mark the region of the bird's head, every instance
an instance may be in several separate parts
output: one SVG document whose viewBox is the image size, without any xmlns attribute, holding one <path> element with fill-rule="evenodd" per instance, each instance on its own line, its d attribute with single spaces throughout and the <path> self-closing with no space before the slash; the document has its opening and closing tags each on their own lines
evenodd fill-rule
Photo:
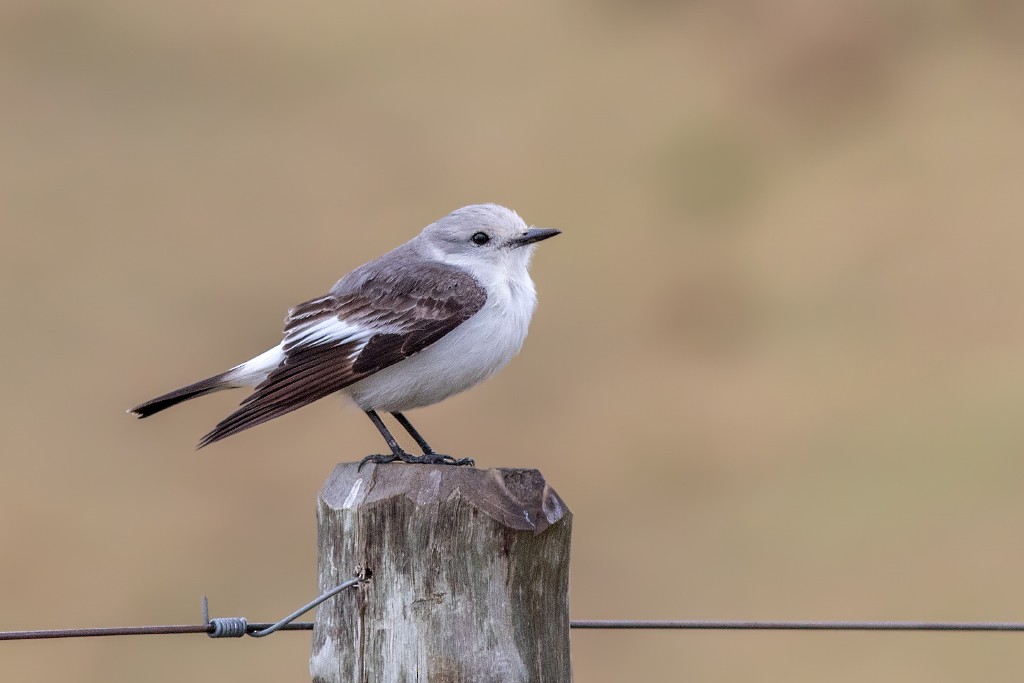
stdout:
<svg viewBox="0 0 1024 683">
<path fill-rule="evenodd" d="M 465 268 L 475 273 L 479 268 L 513 271 L 528 268 L 536 243 L 559 234 L 560 230 L 549 228 L 533 228 L 527 225 L 516 212 L 497 204 L 480 204 L 460 208 L 424 229 L 421 237 L 436 256 L 447 263 Z"/>
</svg>

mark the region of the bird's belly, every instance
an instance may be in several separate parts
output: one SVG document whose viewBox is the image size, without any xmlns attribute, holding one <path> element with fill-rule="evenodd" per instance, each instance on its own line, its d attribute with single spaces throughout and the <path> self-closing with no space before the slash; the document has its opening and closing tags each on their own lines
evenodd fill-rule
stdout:
<svg viewBox="0 0 1024 683">
<path fill-rule="evenodd" d="M 432 404 L 471 387 L 502 369 L 521 348 L 525 338 L 532 308 L 523 315 L 512 315 L 498 307 L 487 307 L 437 342 L 418 353 L 348 387 L 344 390 L 361 409 L 400 412 Z"/>
</svg>

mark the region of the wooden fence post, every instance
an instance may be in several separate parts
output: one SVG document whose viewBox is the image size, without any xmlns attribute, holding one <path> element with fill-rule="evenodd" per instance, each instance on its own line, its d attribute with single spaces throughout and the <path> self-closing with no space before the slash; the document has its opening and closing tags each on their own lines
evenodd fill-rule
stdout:
<svg viewBox="0 0 1024 683">
<path fill-rule="evenodd" d="M 365 466 L 358 472 L 355 464 L 338 465 L 323 487 L 318 502 L 319 584 L 323 592 L 361 572 L 368 580 L 322 605 L 318 611 L 312 641 L 311 673 L 315 683 L 572 683 L 569 650 L 568 571 L 572 514 L 538 470 L 508 469 L 481 470 L 467 467 L 390 464 Z"/>
</svg>

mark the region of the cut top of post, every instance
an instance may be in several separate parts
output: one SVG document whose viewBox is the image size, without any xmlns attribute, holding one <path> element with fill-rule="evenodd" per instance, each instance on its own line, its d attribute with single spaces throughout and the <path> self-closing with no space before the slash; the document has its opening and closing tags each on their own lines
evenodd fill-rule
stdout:
<svg viewBox="0 0 1024 683">
<path fill-rule="evenodd" d="M 336 509 L 363 507 L 398 496 L 404 496 L 420 506 L 448 500 L 455 494 L 507 528 L 532 531 L 539 534 L 568 514 L 568 508 L 537 469 L 502 468 L 485 470 L 461 466 L 439 465 L 367 464 L 359 471 L 357 463 L 339 464 L 325 483 L 320 496 L 324 504 Z"/>
</svg>

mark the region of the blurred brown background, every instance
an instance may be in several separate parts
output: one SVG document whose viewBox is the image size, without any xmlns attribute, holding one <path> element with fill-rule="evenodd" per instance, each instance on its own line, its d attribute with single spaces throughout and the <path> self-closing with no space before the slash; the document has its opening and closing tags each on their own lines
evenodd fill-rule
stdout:
<svg viewBox="0 0 1024 683">
<path fill-rule="evenodd" d="M 123 413 L 141 400 L 233 365 L 276 343 L 286 308 L 325 291 L 342 273 L 413 236 L 422 226 L 462 204 L 496 200 L 565 235 L 540 247 L 533 270 L 541 301 L 524 354 L 486 385 L 413 416 L 431 442 L 482 466 L 540 467 L 576 512 L 571 598 L 574 618 L 1024 620 L 1024 423 L 1024 205 L 1024 11 L 1013 1 L 782 1 L 407 3 L 7 0 L 0 11 L 0 294 L 4 390 L 0 395 L 0 629 L 197 622 L 203 592 L 217 614 L 268 620 L 287 613 L 315 592 L 314 498 L 333 465 L 382 449 L 379 437 L 363 415 L 330 399 L 195 454 L 193 444 L 245 394 L 220 394 L 139 423 Z M 1018 681 L 1024 668 L 1024 649 L 1017 635 L 575 632 L 576 681 Z M 12 681 L 306 681 L 309 636 L 285 633 L 263 641 L 212 642 L 196 635 L 0 644 L 0 678 Z"/>
</svg>

